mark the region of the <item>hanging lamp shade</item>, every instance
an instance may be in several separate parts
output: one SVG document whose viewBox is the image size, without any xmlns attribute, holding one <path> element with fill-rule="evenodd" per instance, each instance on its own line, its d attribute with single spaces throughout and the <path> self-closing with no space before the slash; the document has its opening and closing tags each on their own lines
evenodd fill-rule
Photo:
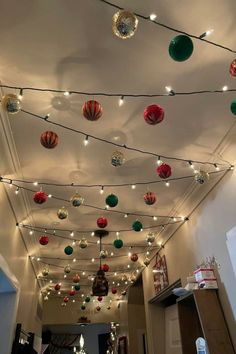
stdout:
<svg viewBox="0 0 236 354">
<path fill-rule="evenodd" d="M 107 296 L 108 294 L 109 289 L 108 282 L 105 276 L 105 273 L 102 269 L 98 270 L 97 274 L 94 280 L 92 288 L 92 292 L 93 296 Z"/>
</svg>

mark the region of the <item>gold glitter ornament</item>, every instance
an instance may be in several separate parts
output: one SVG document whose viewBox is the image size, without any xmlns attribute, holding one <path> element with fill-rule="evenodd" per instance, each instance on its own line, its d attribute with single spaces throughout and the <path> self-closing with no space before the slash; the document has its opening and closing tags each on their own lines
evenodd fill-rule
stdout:
<svg viewBox="0 0 236 354">
<path fill-rule="evenodd" d="M 210 176 L 208 175 L 210 174 L 202 170 L 200 170 L 195 176 L 195 181 L 200 184 L 202 185 L 203 184 L 208 181 Z"/>
<path fill-rule="evenodd" d="M 2 97 L 1 102 L 3 109 L 9 113 L 10 114 L 14 114 L 18 113 L 21 109 L 22 103 L 21 105 L 21 100 L 19 99 L 17 95 L 13 94 L 6 94 L 6 95 Z"/>
<path fill-rule="evenodd" d="M 112 29 L 114 34 L 118 37 L 122 39 L 128 39 L 132 37 L 135 33 L 137 29 L 138 25 L 138 18 L 132 13 L 128 11 L 122 10 L 120 10 L 113 15 L 112 22 Z"/>
</svg>

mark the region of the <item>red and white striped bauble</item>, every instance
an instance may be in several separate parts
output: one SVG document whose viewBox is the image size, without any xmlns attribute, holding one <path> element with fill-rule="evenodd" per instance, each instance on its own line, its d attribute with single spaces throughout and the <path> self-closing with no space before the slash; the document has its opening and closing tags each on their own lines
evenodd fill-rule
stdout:
<svg viewBox="0 0 236 354">
<path fill-rule="evenodd" d="M 158 174 L 160 178 L 165 179 L 166 179 L 170 177 L 172 173 L 171 168 L 168 164 L 163 163 L 163 164 L 158 167 L 157 168 L 157 174 Z"/>
<path fill-rule="evenodd" d="M 147 205 L 153 205 L 156 201 L 156 197 L 155 193 L 151 192 L 147 192 L 144 196 L 144 198 L 143 196 L 144 200 Z"/>
<path fill-rule="evenodd" d="M 236 59 L 234 59 L 230 65 L 230 69 L 229 69 L 231 76 L 236 77 Z"/>
<path fill-rule="evenodd" d="M 88 120 L 91 121 L 95 121 L 99 119 L 102 115 L 103 111 L 103 109 L 99 102 L 98 102 L 94 100 L 90 100 L 86 102 L 85 102 L 82 108 L 82 112 L 84 117 Z"/>
<path fill-rule="evenodd" d="M 144 118 L 146 122 L 147 123 L 151 125 L 155 125 L 161 122 L 164 118 L 164 110 L 161 106 L 154 104 L 146 107 L 144 111 Z"/>
<path fill-rule="evenodd" d="M 56 147 L 58 143 L 59 137 L 58 139 L 58 135 L 54 132 L 50 131 L 45 131 L 47 132 L 42 133 L 40 139 L 41 145 L 48 149 L 52 149 Z"/>
</svg>

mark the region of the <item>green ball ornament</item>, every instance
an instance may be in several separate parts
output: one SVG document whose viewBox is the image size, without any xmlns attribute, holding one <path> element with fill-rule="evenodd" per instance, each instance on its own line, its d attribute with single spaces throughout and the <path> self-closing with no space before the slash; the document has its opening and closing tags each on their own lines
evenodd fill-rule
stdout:
<svg viewBox="0 0 236 354">
<path fill-rule="evenodd" d="M 74 289 L 77 291 L 81 290 L 80 289 L 80 284 L 76 284 L 75 286 L 74 284 Z"/>
<path fill-rule="evenodd" d="M 109 207 L 113 207 L 117 206 L 118 202 L 118 197 L 116 195 L 112 194 L 108 195 L 110 196 L 107 196 L 106 201 L 106 203 Z"/>
<path fill-rule="evenodd" d="M 90 297 L 88 295 L 85 299 L 85 302 L 88 303 L 90 302 Z"/>
<path fill-rule="evenodd" d="M 114 244 L 114 247 L 118 249 L 122 248 L 123 246 L 123 241 L 120 239 L 116 239 L 113 244 Z"/>
<path fill-rule="evenodd" d="M 191 38 L 185 35 L 178 35 L 172 39 L 169 45 L 169 54 L 173 60 L 180 62 L 184 61 L 188 59 L 189 59 L 193 52 L 194 47 Z"/>
<path fill-rule="evenodd" d="M 67 246 L 66 248 L 65 246 L 64 253 L 67 255 L 71 255 L 73 252 L 73 248 L 71 246 Z"/>
<path fill-rule="evenodd" d="M 236 115 L 236 99 L 232 101 L 231 106 L 231 111 L 233 115 Z"/>
<path fill-rule="evenodd" d="M 86 308 L 86 306 L 85 305 L 81 305 L 81 310 L 85 310 Z"/>
<path fill-rule="evenodd" d="M 140 230 L 144 227 L 143 226 L 141 222 L 137 220 L 137 221 L 134 222 L 132 226 L 132 229 L 137 232 L 142 231 Z"/>
</svg>

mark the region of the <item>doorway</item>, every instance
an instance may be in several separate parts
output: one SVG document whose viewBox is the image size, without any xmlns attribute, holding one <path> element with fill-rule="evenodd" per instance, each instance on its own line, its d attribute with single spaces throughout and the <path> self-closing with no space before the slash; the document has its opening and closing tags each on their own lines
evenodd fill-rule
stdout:
<svg viewBox="0 0 236 354">
<path fill-rule="evenodd" d="M 16 318 L 18 303 L 18 291 L 19 287 L 16 279 L 10 271 L 8 266 L 3 257 L 0 254 L 0 310 L 1 318 L 5 320 L 0 322 L 0 354 L 10 354 L 11 352 L 13 339 L 15 330 Z"/>
<path fill-rule="evenodd" d="M 177 305 L 175 304 L 165 308 L 165 353 L 168 354 L 182 354 L 181 342 L 180 331 L 178 313 Z"/>
</svg>

